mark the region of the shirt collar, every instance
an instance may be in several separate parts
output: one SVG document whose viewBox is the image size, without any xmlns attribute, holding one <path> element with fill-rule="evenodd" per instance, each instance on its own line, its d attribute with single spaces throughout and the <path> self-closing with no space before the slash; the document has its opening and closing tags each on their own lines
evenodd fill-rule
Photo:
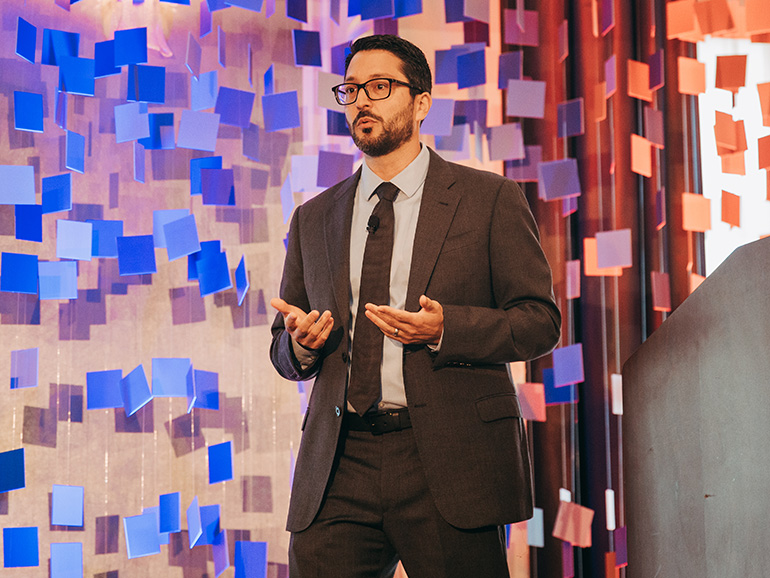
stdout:
<svg viewBox="0 0 770 578">
<path fill-rule="evenodd" d="M 421 144 L 421 148 L 420 152 L 414 160 L 390 181 L 400 189 L 407 197 L 411 197 L 419 190 L 426 178 L 428 170 L 430 158 L 428 147 Z M 362 164 L 362 172 L 359 184 L 359 192 L 364 200 L 369 200 L 372 196 L 376 188 L 384 181 L 369 168 L 364 160 Z"/>
</svg>

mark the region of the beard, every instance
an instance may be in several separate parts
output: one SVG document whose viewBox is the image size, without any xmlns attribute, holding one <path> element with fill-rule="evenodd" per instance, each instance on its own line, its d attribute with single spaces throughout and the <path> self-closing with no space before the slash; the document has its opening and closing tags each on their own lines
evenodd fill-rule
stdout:
<svg viewBox="0 0 770 578">
<path fill-rule="evenodd" d="M 414 104 L 412 103 L 386 123 L 382 118 L 367 112 L 361 112 L 354 121 L 353 126 L 359 119 L 368 117 L 376 120 L 381 124 L 382 130 L 379 136 L 372 136 L 374 127 L 368 127 L 357 133 L 349 121 L 347 122 L 350 133 L 355 144 L 364 154 L 370 157 L 377 157 L 386 155 L 396 150 L 405 142 L 412 138 L 414 130 L 412 119 L 413 115 Z"/>
</svg>

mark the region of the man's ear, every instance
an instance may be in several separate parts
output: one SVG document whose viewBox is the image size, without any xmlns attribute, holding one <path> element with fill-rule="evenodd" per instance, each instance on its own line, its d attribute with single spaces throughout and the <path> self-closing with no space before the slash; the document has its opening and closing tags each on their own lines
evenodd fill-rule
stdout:
<svg viewBox="0 0 770 578">
<path fill-rule="evenodd" d="M 427 115 L 431 107 L 432 103 L 432 98 L 430 93 L 424 92 L 415 97 L 415 111 L 416 119 L 420 124 Z"/>
</svg>

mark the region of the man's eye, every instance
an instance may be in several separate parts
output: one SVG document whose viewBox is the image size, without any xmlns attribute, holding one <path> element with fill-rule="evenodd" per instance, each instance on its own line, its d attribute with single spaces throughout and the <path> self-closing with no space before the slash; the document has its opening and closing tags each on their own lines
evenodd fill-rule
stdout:
<svg viewBox="0 0 770 578">
<path fill-rule="evenodd" d="M 387 87 L 387 83 L 383 82 L 379 82 L 375 84 L 375 89 L 378 90 L 385 90 Z"/>
<path fill-rule="evenodd" d="M 349 95 L 351 95 L 356 91 L 357 87 L 350 85 L 344 88 L 344 92 Z"/>
</svg>

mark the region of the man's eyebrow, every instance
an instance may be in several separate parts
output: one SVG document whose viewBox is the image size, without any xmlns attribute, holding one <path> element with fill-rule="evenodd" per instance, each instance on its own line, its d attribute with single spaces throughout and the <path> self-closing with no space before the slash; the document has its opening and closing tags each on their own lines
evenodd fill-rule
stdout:
<svg viewBox="0 0 770 578">
<path fill-rule="evenodd" d="M 391 78 L 394 76 L 384 73 L 375 73 L 373 74 L 369 74 L 366 81 L 378 78 Z M 347 76 L 343 79 L 347 82 L 354 82 L 356 81 L 355 77 Z"/>
</svg>

